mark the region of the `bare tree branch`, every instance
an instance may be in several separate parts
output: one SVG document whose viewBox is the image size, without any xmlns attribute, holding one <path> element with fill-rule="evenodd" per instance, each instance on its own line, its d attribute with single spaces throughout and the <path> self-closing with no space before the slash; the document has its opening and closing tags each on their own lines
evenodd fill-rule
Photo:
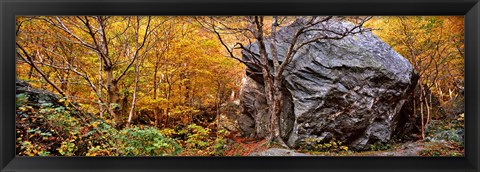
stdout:
<svg viewBox="0 0 480 172">
<path fill-rule="evenodd" d="M 64 97 L 65 97 L 65 95 L 63 91 L 59 88 L 51 81 L 50 80 L 43 71 L 36 66 L 32 59 L 32 58 L 26 50 L 18 43 L 16 43 L 17 47 L 22 51 L 24 56 L 17 51 L 17 55 L 21 57 L 22 59 L 33 67 L 45 80 L 46 81 L 60 94 Z"/>
</svg>

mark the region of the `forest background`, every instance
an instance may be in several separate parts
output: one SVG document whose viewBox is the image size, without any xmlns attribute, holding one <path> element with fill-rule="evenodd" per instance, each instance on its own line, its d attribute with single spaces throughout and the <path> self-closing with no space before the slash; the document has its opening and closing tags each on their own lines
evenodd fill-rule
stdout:
<svg viewBox="0 0 480 172">
<path fill-rule="evenodd" d="M 227 119 L 228 114 L 239 113 L 239 96 L 242 79 L 245 75 L 245 65 L 231 57 L 225 47 L 232 48 L 237 40 L 247 45 L 254 40 L 233 34 L 216 34 L 205 28 L 202 22 L 209 21 L 209 17 L 127 16 L 37 16 L 33 17 L 17 17 L 16 43 L 17 49 L 16 63 L 17 79 L 28 83 L 32 88 L 49 91 L 57 95 L 54 102 L 31 102 L 28 94 L 17 94 L 17 155 L 41 155 L 92 156 L 138 155 L 247 155 L 253 151 L 261 150 L 264 141 L 241 137 L 233 122 Z M 453 124 L 463 126 L 463 113 L 456 109 L 463 109 L 464 59 L 464 22 L 462 16 L 425 16 L 374 17 L 365 23 L 365 27 L 373 29 L 373 33 L 391 46 L 411 63 L 420 76 L 415 100 L 421 102 L 421 131 L 420 140 L 426 139 L 431 121 L 453 119 L 460 122 Z M 245 17 L 222 17 L 221 21 L 237 28 L 246 28 Z M 264 16 L 266 36 L 271 29 L 273 17 Z M 348 151 L 348 147 L 338 145 L 328 151 Z M 291 23 L 295 17 L 284 17 L 283 26 Z M 452 123 L 443 121 L 441 127 L 451 127 Z M 239 57 L 241 49 L 234 49 L 233 54 Z M 23 114 L 36 114 L 31 117 Z M 424 154 L 431 155 L 431 151 Z"/>
</svg>

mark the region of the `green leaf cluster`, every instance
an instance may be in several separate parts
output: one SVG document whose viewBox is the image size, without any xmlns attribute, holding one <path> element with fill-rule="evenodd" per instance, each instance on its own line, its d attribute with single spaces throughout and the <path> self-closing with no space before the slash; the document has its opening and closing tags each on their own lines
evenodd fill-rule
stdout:
<svg viewBox="0 0 480 172">
<path fill-rule="evenodd" d="M 155 156 L 176 155 L 180 153 L 181 151 L 179 144 L 173 139 L 164 136 L 158 129 L 151 127 L 146 127 L 142 129 L 140 127 L 134 126 L 136 127 L 126 128 L 120 131 L 117 135 L 113 137 L 117 142 L 117 149 L 121 155 L 134 156 Z"/>
</svg>

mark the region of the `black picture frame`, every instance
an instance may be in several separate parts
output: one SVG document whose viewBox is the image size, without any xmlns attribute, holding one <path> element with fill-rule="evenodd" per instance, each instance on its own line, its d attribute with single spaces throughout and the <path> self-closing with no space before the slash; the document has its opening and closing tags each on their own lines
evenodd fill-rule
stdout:
<svg viewBox="0 0 480 172">
<path fill-rule="evenodd" d="M 479 126 L 479 91 L 480 45 L 480 5 L 479 0 L 302 0 L 165 0 L 37 0 L 0 0 L 1 39 L 0 48 L 0 171 L 142 171 L 433 171 L 454 171 L 471 172 L 478 171 L 480 162 L 478 145 L 480 137 Z M 16 157 L 15 149 L 15 20 L 16 15 L 465 15 L 465 119 L 466 133 L 465 157 Z"/>
</svg>

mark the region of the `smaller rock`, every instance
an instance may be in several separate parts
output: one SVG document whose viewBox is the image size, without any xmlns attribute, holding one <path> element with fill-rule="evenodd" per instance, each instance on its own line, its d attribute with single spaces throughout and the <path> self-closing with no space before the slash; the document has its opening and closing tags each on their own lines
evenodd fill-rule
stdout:
<svg viewBox="0 0 480 172">
<path fill-rule="evenodd" d="M 311 155 L 300 153 L 298 153 L 292 150 L 279 148 L 270 148 L 270 149 L 260 152 L 256 152 L 249 155 L 250 156 L 311 156 Z"/>
</svg>

